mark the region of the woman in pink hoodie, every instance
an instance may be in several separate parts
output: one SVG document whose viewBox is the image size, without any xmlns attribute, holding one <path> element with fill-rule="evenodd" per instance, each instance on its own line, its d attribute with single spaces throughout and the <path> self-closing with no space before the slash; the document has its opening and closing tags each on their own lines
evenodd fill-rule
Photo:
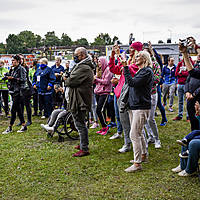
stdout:
<svg viewBox="0 0 200 200">
<path fill-rule="evenodd" d="M 102 72 L 100 73 L 96 73 L 98 74 L 94 76 L 94 82 L 96 85 L 94 92 L 96 96 L 97 106 L 97 114 L 99 118 L 101 125 L 102 125 L 102 129 L 96 132 L 102 135 L 106 135 L 108 133 L 109 127 L 107 127 L 106 120 L 105 105 L 106 107 L 108 97 L 112 89 L 112 85 L 111 80 L 113 76 L 113 75 L 110 71 L 108 65 L 108 61 L 107 63 L 106 57 L 99 57 L 98 60 L 98 71 Z"/>
</svg>

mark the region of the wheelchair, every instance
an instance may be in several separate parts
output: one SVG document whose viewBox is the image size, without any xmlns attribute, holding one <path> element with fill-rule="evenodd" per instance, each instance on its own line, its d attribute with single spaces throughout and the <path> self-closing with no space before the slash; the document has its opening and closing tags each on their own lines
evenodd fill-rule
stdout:
<svg viewBox="0 0 200 200">
<path fill-rule="evenodd" d="M 65 139 L 67 137 L 73 140 L 78 140 L 79 138 L 79 134 L 75 126 L 73 118 L 71 113 L 69 112 L 67 112 L 67 114 L 59 119 L 57 122 L 53 133 L 48 132 L 47 136 L 49 137 L 53 137 L 54 133 L 58 133 L 58 142 L 63 142 Z"/>
</svg>

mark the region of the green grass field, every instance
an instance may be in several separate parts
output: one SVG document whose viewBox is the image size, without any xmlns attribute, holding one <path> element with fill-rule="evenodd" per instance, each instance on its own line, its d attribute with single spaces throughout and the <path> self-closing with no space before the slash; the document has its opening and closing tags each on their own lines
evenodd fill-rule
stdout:
<svg viewBox="0 0 200 200">
<path fill-rule="evenodd" d="M 130 166 L 129 162 L 133 157 L 133 153 L 120 154 L 116 151 L 123 146 L 123 139 L 109 140 L 110 136 L 117 130 L 113 128 L 107 136 L 96 135 L 96 130 L 90 130 L 89 134 L 90 146 L 90 156 L 79 158 L 73 158 L 71 155 L 77 151 L 73 147 L 78 144 L 78 141 L 72 141 L 67 139 L 62 143 L 57 143 L 57 134 L 52 138 L 47 138 L 46 134 L 40 127 L 40 123 L 46 123 L 38 117 L 33 117 L 33 124 L 29 127 L 27 132 L 21 133 L 15 132 L 20 128 L 15 126 L 14 130 L 11 134 L 5 135 L 0 134 L 0 199 L 13 200 L 29 199 L 33 200 L 50 199 L 59 199 L 66 200 L 81 199 L 96 200 L 107 199 L 112 200 L 117 199 L 124 200 L 128 199 L 145 200 L 155 199 L 190 200 L 200 199 L 200 185 L 197 176 L 189 177 L 179 177 L 171 172 L 172 168 L 176 167 L 179 163 L 178 153 L 180 152 L 180 147 L 175 141 L 190 132 L 190 125 L 185 119 L 177 122 L 172 121 L 172 118 L 176 116 L 177 112 L 177 97 L 176 100 L 176 106 L 174 114 L 167 112 L 167 116 L 169 122 L 165 128 L 158 125 L 162 148 L 156 150 L 153 145 L 149 145 L 149 163 L 143 164 L 143 171 L 135 173 L 125 173 L 123 170 Z M 0 132 L 4 131 L 8 124 L 8 120 L 2 117 L 0 119 Z M 159 116 L 155 118 L 159 124 L 161 120 L 159 111 Z"/>
</svg>

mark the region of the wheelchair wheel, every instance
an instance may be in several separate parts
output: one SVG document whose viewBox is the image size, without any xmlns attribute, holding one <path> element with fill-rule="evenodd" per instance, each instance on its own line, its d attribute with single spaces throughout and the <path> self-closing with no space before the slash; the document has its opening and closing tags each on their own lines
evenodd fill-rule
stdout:
<svg viewBox="0 0 200 200">
<path fill-rule="evenodd" d="M 71 113 L 69 113 L 66 118 L 65 121 L 65 133 L 70 139 L 77 140 L 79 139 L 79 135 L 74 123 L 74 121 Z"/>
</svg>

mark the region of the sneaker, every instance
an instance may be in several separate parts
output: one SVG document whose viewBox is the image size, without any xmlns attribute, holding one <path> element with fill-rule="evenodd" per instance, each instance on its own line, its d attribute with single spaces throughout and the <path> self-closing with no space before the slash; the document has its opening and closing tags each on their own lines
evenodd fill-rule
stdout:
<svg viewBox="0 0 200 200">
<path fill-rule="evenodd" d="M 172 112 L 174 111 L 172 107 L 168 107 L 170 108 L 168 109 L 171 113 Z"/>
<path fill-rule="evenodd" d="M 189 154 L 189 150 L 184 151 L 186 152 L 179 153 L 179 157 L 182 158 L 188 158 Z"/>
<path fill-rule="evenodd" d="M 20 130 L 16 131 L 19 133 L 23 132 L 27 130 L 27 127 L 26 126 L 22 126 Z"/>
<path fill-rule="evenodd" d="M 80 150 L 80 145 L 78 145 L 74 147 L 75 149 Z"/>
<path fill-rule="evenodd" d="M 124 153 L 127 152 L 131 150 L 131 145 L 123 145 L 123 147 L 117 151 L 120 153 Z"/>
<path fill-rule="evenodd" d="M 183 138 L 185 139 L 180 140 L 176 140 L 177 143 L 183 146 L 187 146 L 188 144 L 187 139 Z"/>
<path fill-rule="evenodd" d="M 89 151 L 85 151 L 81 150 L 76 153 L 72 155 L 74 156 L 72 157 L 81 157 L 85 156 L 90 155 Z"/>
<path fill-rule="evenodd" d="M 94 122 L 92 126 L 89 128 L 93 129 L 97 129 L 95 128 L 99 127 L 99 124 L 95 122 Z"/>
<path fill-rule="evenodd" d="M 148 145 L 149 143 L 153 143 L 154 145 L 155 141 L 152 137 L 149 137 L 147 140 Z"/>
<path fill-rule="evenodd" d="M 54 132 L 54 127 L 47 126 L 46 125 L 45 130 L 51 133 Z"/>
<path fill-rule="evenodd" d="M 46 130 L 47 129 L 45 128 L 50 126 L 48 124 L 44 125 L 45 124 L 40 124 L 41 127 Z"/>
<path fill-rule="evenodd" d="M 95 133 L 100 134 L 102 133 L 102 130 L 103 132 L 106 127 L 104 127 Z"/>
<path fill-rule="evenodd" d="M 160 140 L 155 140 L 155 148 L 157 149 L 161 148 L 161 144 Z"/>
<path fill-rule="evenodd" d="M 195 172 L 191 174 L 188 173 L 184 170 L 180 172 L 179 171 L 178 175 L 184 177 L 190 176 L 194 174 Z"/>
<path fill-rule="evenodd" d="M 125 172 L 129 172 L 127 173 L 131 172 L 135 172 L 141 170 L 142 170 L 142 166 L 141 165 L 137 166 L 134 164 L 133 165 L 126 169 L 125 168 Z"/>
<path fill-rule="evenodd" d="M 13 131 L 12 130 L 11 126 L 10 125 L 6 130 L 1 133 L 3 134 L 7 134 Z"/>
<path fill-rule="evenodd" d="M 41 119 L 45 119 L 47 117 L 43 116 L 42 115 Z"/>
<path fill-rule="evenodd" d="M 177 167 L 172 169 L 172 172 L 178 173 L 182 171 L 181 166 L 179 164 Z"/>
<path fill-rule="evenodd" d="M 110 122 L 107 126 L 107 127 L 112 128 L 116 128 L 117 126 L 115 122 Z"/>
<path fill-rule="evenodd" d="M 114 135 L 109 138 L 109 139 L 113 140 L 112 139 L 122 138 L 123 137 L 121 133 L 115 133 Z"/>
<path fill-rule="evenodd" d="M 103 135 L 107 135 L 107 134 L 109 131 L 109 127 L 107 127 L 99 134 Z"/>
<path fill-rule="evenodd" d="M 173 117 L 173 121 L 177 121 L 182 120 L 182 117 L 178 116 L 174 118 Z"/>
<path fill-rule="evenodd" d="M 160 125 L 161 126 L 166 126 L 167 122 L 166 120 L 165 122 L 161 122 Z"/>
<path fill-rule="evenodd" d="M 29 126 L 33 123 L 29 121 L 28 121 L 26 124 L 26 126 Z"/>
<path fill-rule="evenodd" d="M 3 114 L 4 113 L 0 112 L 0 116 L 3 116 Z"/>
</svg>

